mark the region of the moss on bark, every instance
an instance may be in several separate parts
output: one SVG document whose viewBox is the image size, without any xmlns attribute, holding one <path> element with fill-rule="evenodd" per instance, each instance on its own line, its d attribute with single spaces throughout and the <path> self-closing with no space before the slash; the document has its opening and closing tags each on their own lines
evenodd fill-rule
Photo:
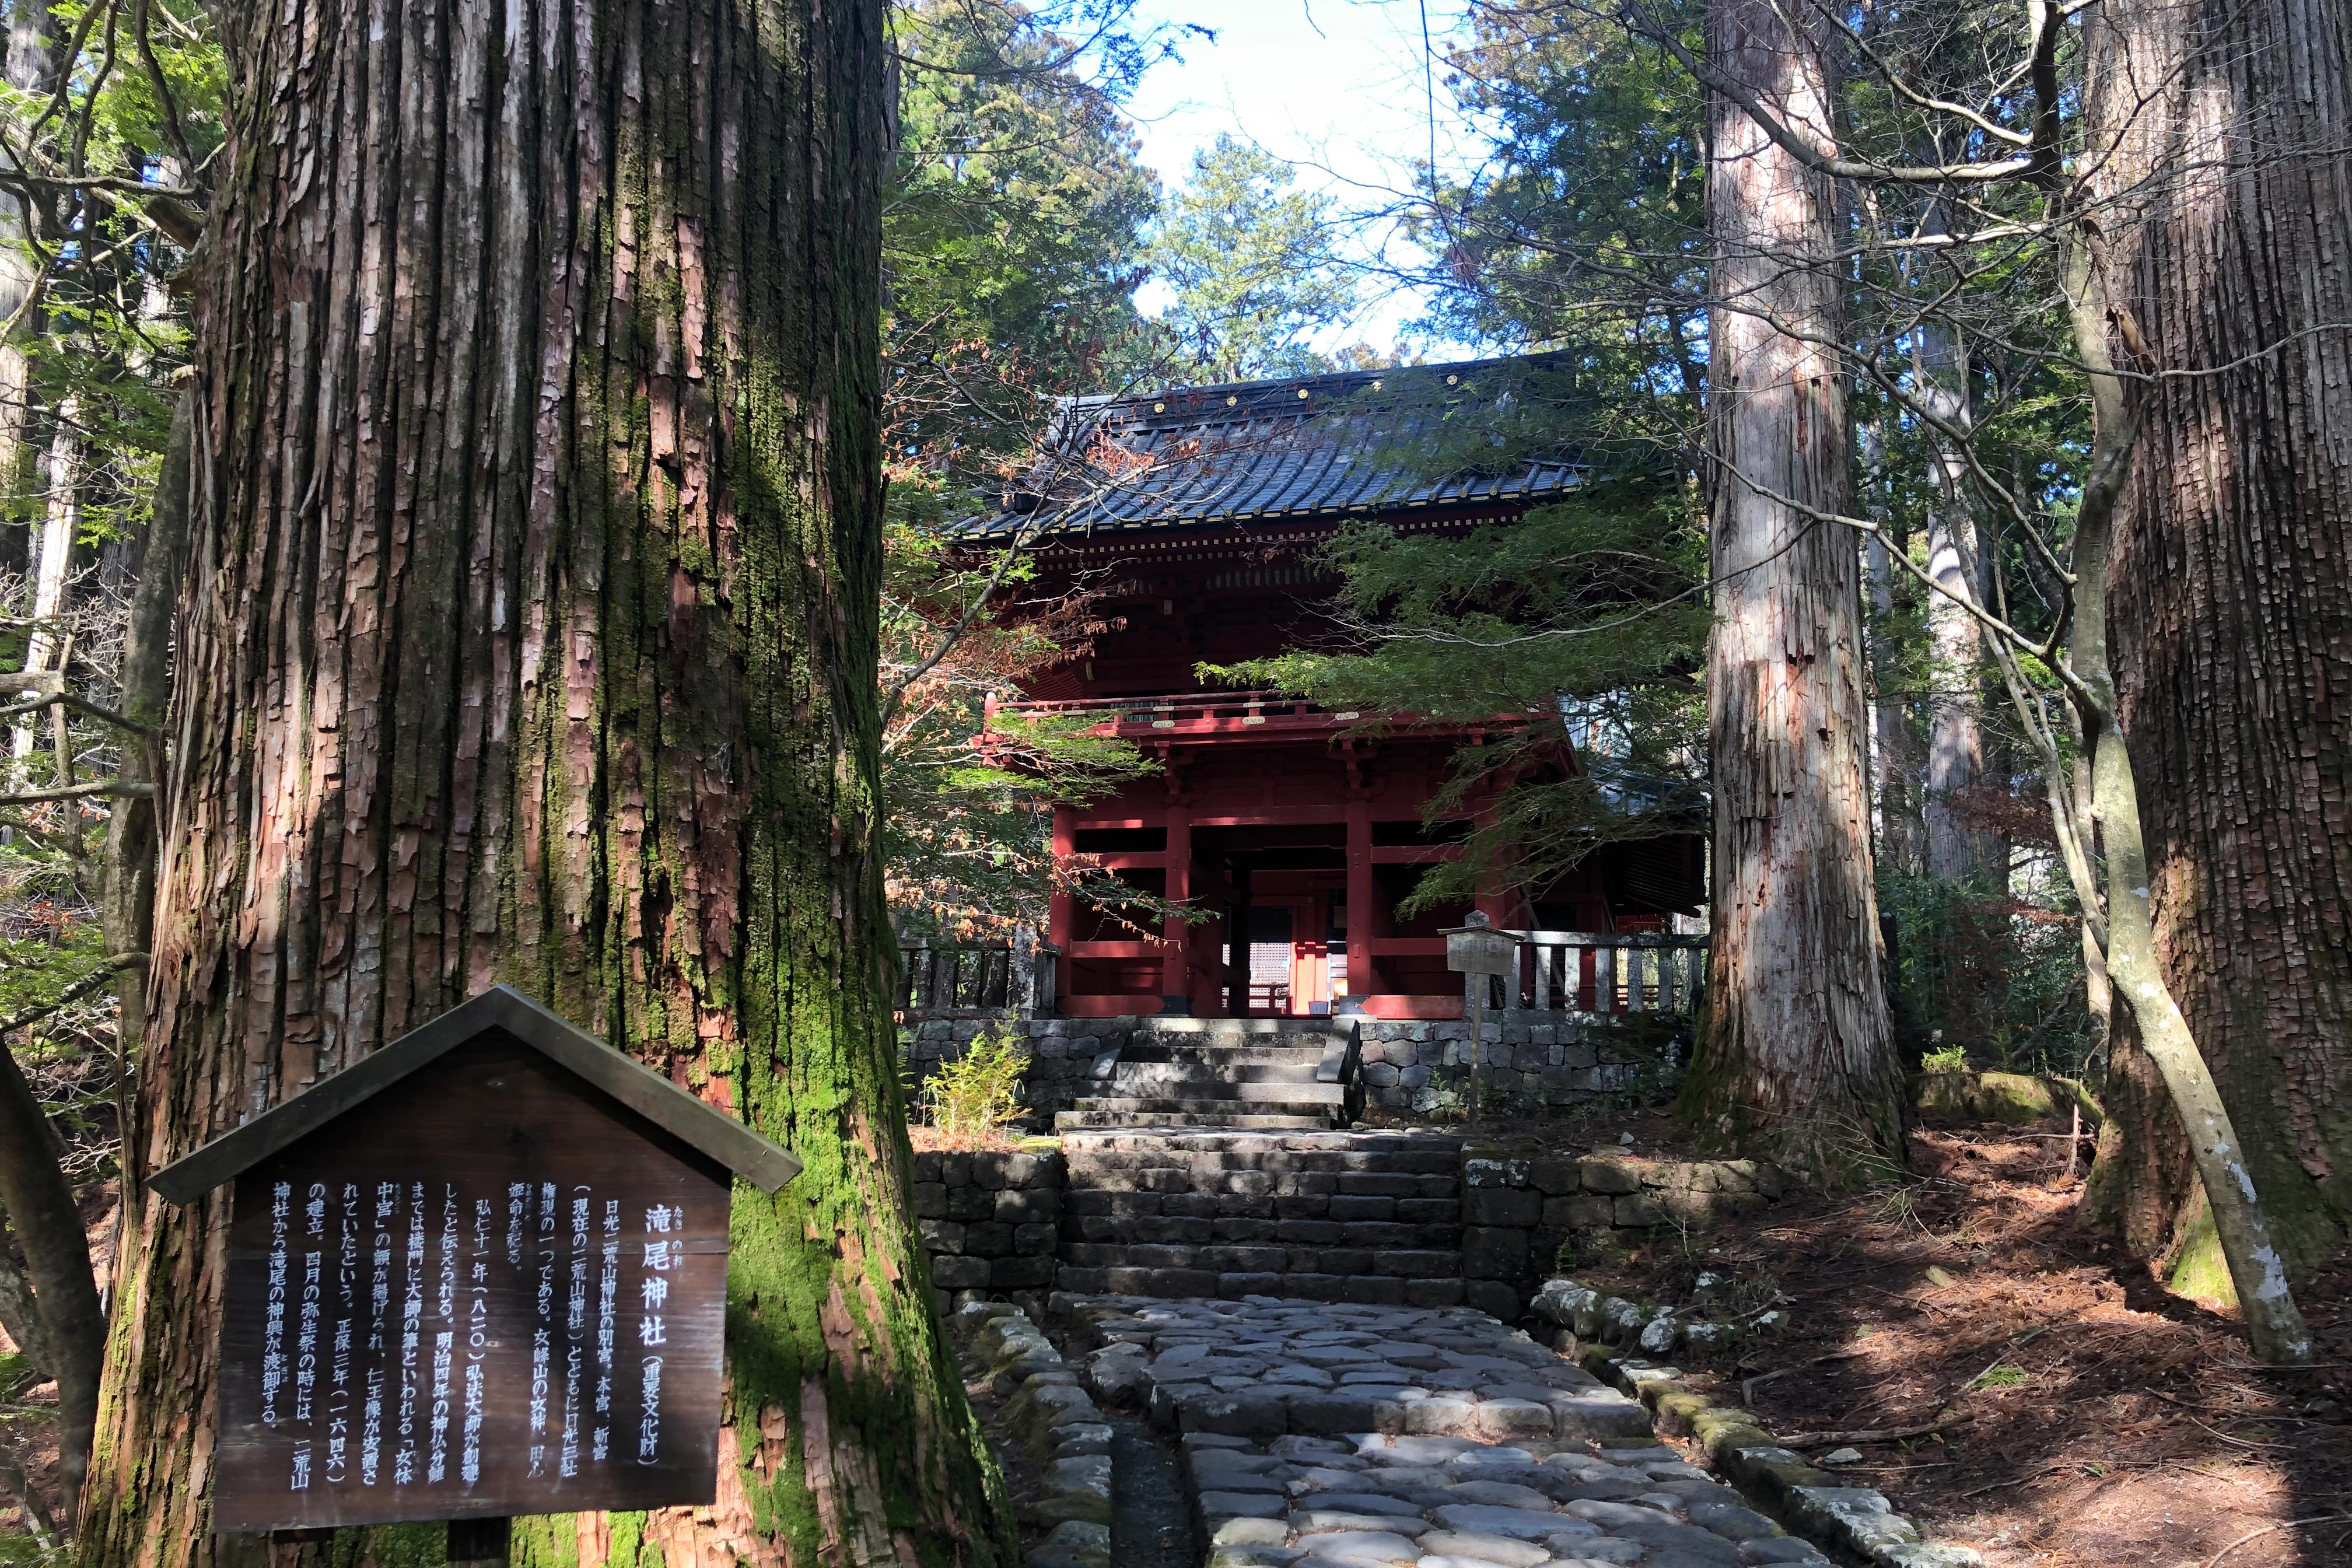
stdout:
<svg viewBox="0 0 2352 1568">
<path fill-rule="evenodd" d="M 881 6 L 791 0 L 592 1 L 503 12 L 478 0 L 383 10 L 326 0 L 236 18 L 234 126 L 198 321 L 202 498 L 181 616 L 181 677 L 135 1157 L 151 1169 L 499 980 L 512 983 L 795 1151 L 806 1169 L 782 1195 L 739 1193 L 733 1216 L 727 1415 L 715 1503 L 634 1518 L 528 1521 L 514 1546 L 518 1563 L 1010 1563 L 1012 1519 L 942 1343 L 910 1211 L 909 1165 L 885 983 L 891 954 L 877 858 L 878 182 L 887 142 Z M 226 1563 L 245 1549 L 206 1533 L 224 1199 L 172 1211 L 148 1197 L 125 1216 L 100 1453 L 80 1555 L 90 1565 Z M 323 1563 L 404 1550 L 381 1531 L 278 1553 Z"/>
</svg>

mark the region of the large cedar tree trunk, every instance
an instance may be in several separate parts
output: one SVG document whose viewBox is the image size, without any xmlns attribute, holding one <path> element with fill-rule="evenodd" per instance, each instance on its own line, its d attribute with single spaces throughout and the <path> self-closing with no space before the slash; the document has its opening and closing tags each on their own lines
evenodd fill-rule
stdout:
<svg viewBox="0 0 2352 1568">
<path fill-rule="evenodd" d="M 1925 826 L 1918 793 L 1921 771 L 1910 712 L 1909 693 L 1900 687 L 1900 672 L 1887 647 L 1868 646 L 1871 740 L 1869 758 L 1876 822 L 1875 864 L 1899 873 L 1918 874 L 1925 847 Z M 1881 530 L 1867 536 L 1862 547 L 1864 584 L 1870 614 L 1883 623 L 1894 612 L 1896 569 L 1889 551 L 1905 547 L 1884 498 L 1885 437 L 1883 426 L 1874 421 L 1858 426 L 1857 435 L 1870 514 Z M 1887 981 L 1891 1002 L 1895 991 L 1892 973 Z"/>
<path fill-rule="evenodd" d="M 1715 855 L 1708 1024 L 1694 1063 L 1690 1106 L 1709 1131 L 1824 1169 L 1849 1168 L 1900 1151 L 1901 1096 L 1882 980 L 1871 842 L 1858 552 L 1845 528 L 1804 514 L 1850 510 L 1853 437 L 1834 346 L 1843 340 L 1833 186 L 1778 145 L 1725 94 L 1713 95 L 1708 197 L 1715 249 L 1707 397 L 1714 459 L 1712 560 L 1717 585 L 1708 677 Z M 1769 0 L 1726 0 L 1708 8 L 1708 59 L 1825 153 L 1832 151 L 1829 53 Z"/>
<path fill-rule="evenodd" d="M 2323 1258 L 2352 1217 L 2352 225 L 2345 149 L 2352 141 L 2352 6 L 2336 0 L 2241 6 L 2214 0 L 2105 0 L 2101 65 L 2116 94 L 2147 104 L 2112 183 L 2131 206 L 2105 224 L 2148 371 L 2179 373 L 2138 389 L 2142 437 L 2122 502 L 2109 605 L 2122 724 L 2140 781 L 2159 952 L 2167 979 L 2216 1075 L 2283 1251 L 2297 1266 Z M 2160 1258 L 2195 1241 L 2201 1206 L 2186 1142 L 2132 1029 L 2118 1026 L 2097 1187 L 2137 1248 Z M 2134 153 L 2168 153 L 2179 174 L 2136 188 Z M 2205 1279 L 2190 1252 L 2188 1284 Z"/>
<path fill-rule="evenodd" d="M 877 859 L 878 182 L 886 150 L 883 15 L 878 0 L 569 0 L 242 7 L 232 31 L 234 121 L 198 310 L 198 454 L 134 1159 L 149 1171 L 499 981 L 512 983 L 793 1149 L 807 1169 L 772 1199 L 739 1187 L 731 1233 L 729 1404 L 714 1507 L 523 1531 L 522 1558 L 709 1564 L 1003 1563 L 1010 1531 L 938 1326 L 910 1213 L 909 1164 L 884 984 L 888 948 Z M 238 1549 L 206 1533 L 226 1194 L 178 1211 L 146 1194 L 125 1217 L 100 1439 L 83 1510 L 85 1563 L 219 1563 Z"/>
<path fill-rule="evenodd" d="M 1961 601 L 1975 598 L 1979 569 L 1978 531 L 1965 459 L 1951 438 L 1929 436 L 1927 568 L 1937 587 L 1926 597 L 1925 616 L 1933 663 L 1924 792 L 1927 875 L 1952 886 L 1992 874 L 1988 836 L 1970 827 L 1956 798 L 1977 787 L 1984 763 L 1979 694 L 1983 658 L 1979 623 Z M 1972 423 L 1967 369 L 1955 330 L 1947 322 L 1928 319 L 1915 332 L 1919 398 L 1928 412 L 1957 431 L 1967 432 Z M 1940 233 L 1941 220 L 1926 226 Z"/>
</svg>

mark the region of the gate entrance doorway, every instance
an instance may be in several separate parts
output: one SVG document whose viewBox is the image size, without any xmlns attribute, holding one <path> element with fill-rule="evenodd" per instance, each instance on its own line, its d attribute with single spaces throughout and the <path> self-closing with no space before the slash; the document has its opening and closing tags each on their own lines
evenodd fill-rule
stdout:
<svg viewBox="0 0 2352 1568">
<path fill-rule="evenodd" d="M 1330 961 L 1321 899 L 1314 897 L 1276 897 L 1255 900 L 1247 910 L 1248 931 L 1245 1002 L 1234 1011 L 1249 1016 L 1318 1016 L 1330 1013 Z"/>
</svg>

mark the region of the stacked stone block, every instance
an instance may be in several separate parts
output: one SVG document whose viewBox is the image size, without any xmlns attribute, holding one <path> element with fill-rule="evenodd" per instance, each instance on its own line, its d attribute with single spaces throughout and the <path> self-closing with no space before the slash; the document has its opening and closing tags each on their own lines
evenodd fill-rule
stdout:
<svg viewBox="0 0 2352 1568">
<path fill-rule="evenodd" d="M 1778 1167 L 1754 1161 L 1670 1162 L 1603 1157 L 1508 1158 L 1495 1145 L 1473 1142 L 1463 1150 L 1463 1268 L 1469 1303 L 1507 1321 L 1514 1320 L 1550 1271 L 1560 1246 L 1573 1237 L 1614 1236 L 1627 1244 L 1637 1244 L 1654 1226 L 1674 1222 L 1702 1226 L 1730 1215 L 1753 1213 L 1783 1195 L 1789 1184 Z"/>
<path fill-rule="evenodd" d="M 1529 1109 L 1574 1105 L 1630 1089 L 1643 1066 L 1679 1061 L 1681 1044 L 1670 1024 L 1575 1013 L 1509 1010 L 1488 1017 L 1483 1031 L 1478 1068 L 1481 1094 L 1490 1105 L 1513 1104 Z M 1430 1110 L 1440 1089 L 1466 1095 L 1471 1053 L 1467 1022 L 1414 1022 L 1362 1018 L 1362 1070 L 1367 1101 L 1400 1112 Z"/>
<path fill-rule="evenodd" d="M 1059 1146 L 1043 1139 L 1020 1151 L 917 1154 L 915 1202 L 941 1311 L 995 1299 L 1041 1313 L 1047 1292 L 1234 1300 L 1255 1295 L 1334 1302 L 1433 1308 L 1465 1304 L 1508 1322 L 1519 1319 L 1569 1238 L 1605 1234 L 1632 1246 L 1655 1226 L 1755 1212 L 1782 1195 L 1788 1182 L 1776 1167 L 1756 1162 L 1665 1162 L 1612 1157 L 1511 1158 L 1495 1145 L 1427 1132 L 1110 1131 L 1068 1132 Z"/>
<path fill-rule="evenodd" d="M 1032 1056 L 1024 1081 L 1024 1104 L 1040 1114 L 1068 1109 L 1075 1100 L 1089 1093 L 1097 1073 L 1097 1058 L 1123 1050 L 1139 1025 L 1149 1026 L 1153 1020 L 1130 1017 L 1100 1019 L 934 1018 L 905 1026 L 900 1032 L 905 1068 L 919 1089 L 943 1063 L 958 1059 L 984 1031 L 1001 1025 L 1019 1033 Z"/>
<path fill-rule="evenodd" d="M 1007 1303 L 972 1301 L 947 1320 L 967 1384 L 984 1384 L 995 1397 L 1005 1402 L 990 1421 L 997 1433 L 1024 1446 L 1041 1468 L 1035 1496 L 1023 1500 L 1024 1522 L 1052 1525 L 1052 1532 L 1028 1558 L 1030 1568 L 1108 1568 L 1111 1559 L 1112 1487 L 1111 1429 L 1058 1352 L 1021 1310 Z"/>
<path fill-rule="evenodd" d="M 938 1306 L 942 1314 L 974 1301 L 995 1300 L 1015 1302 L 1041 1316 L 1044 1298 L 1053 1286 L 1066 1181 L 1066 1163 L 1060 1149 L 1048 1145 L 1017 1152 L 925 1152 L 915 1155 L 915 1208 L 931 1268 Z"/>
<path fill-rule="evenodd" d="M 1683 1059 L 1682 1021 L 1559 1012 L 1510 1010 L 1487 1016 L 1480 1056 L 1481 1092 L 1493 1106 L 1571 1107 L 1631 1089 L 1643 1068 Z M 1138 1032 L 1150 1034 L 1168 1021 L 1152 1017 L 996 1019 L 969 1016 L 910 1022 L 902 1031 L 906 1068 L 919 1086 L 944 1062 L 955 1060 L 985 1030 L 1001 1023 L 1021 1034 L 1033 1056 L 1024 1081 L 1024 1102 L 1039 1113 L 1069 1110 L 1076 1100 L 1104 1092 L 1101 1081 Z M 1368 1101 L 1401 1113 L 1430 1110 L 1438 1089 L 1466 1090 L 1469 1026 L 1465 1022 L 1417 1022 L 1349 1016 L 1329 1021 L 1334 1029 L 1362 1028 L 1361 1074 Z"/>
<path fill-rule="evenodd" d="M 1058 1289 L 1071 1292 L 1234 1299 L 1254 1294 L 1328 1301 L 1439 1307 L 1462 1301 L 1459 1140 L 1441 1135 L 1236 1132 L 1066 1134 L 1071 1189 L 1063 1221 Z"/>
</svg>

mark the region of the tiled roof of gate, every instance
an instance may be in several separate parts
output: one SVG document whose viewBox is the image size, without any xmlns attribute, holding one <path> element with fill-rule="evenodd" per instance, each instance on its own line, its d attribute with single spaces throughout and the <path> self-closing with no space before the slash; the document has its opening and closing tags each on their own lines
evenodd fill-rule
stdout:
<svg viewBox="0 0 2352 1568">
<path fill-rule="evenodd" d="M 965 525 L 974 536 L 1052 535 L 1201 529 L 1288 519 L 1345 520 L 1416 511 L 1459 511 L 1537 504 L 1577 488 L 1586 475 L 1573 450 L 1505 458 L 1486 466 L 1420 455 L 1460 436 L 1446 426 L 1467 410 L 1509 411 L 1550 356 L 1528 357 L 1245 382 L 1073 401 L 1066 405 L 1032 472 L 1004 493 L 1003 510 Z"/>
</svg>

